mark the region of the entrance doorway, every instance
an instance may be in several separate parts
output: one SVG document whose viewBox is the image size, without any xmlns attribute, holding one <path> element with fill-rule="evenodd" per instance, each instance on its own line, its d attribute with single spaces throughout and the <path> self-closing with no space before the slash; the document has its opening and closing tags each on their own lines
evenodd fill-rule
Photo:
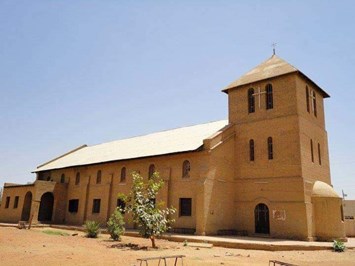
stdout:
<svg viewBox="0 0 355 266">
<path fill-rule="evenodd" d="M 254 215 L 255 213 L 255 233 L 265 234 L 269 234 L 270 233 L 269 218 L 269 211 L 268 207 L 264 204 L 260 203 L 255 208 Z"/>
<path fill-rule="evenodd" d="M 21 221 L 29 221 L 31 209 L 32 201 L 32 194 L 31 192 L 27 192 L 25 196 L 24 201 L 21 217 Z"/>
<path fill-rule="evenodd" d="M 44 193 L 41 198 L 39 212 L 38 217 L 38 221 L 45 222 L 50 222 L 52 219 L 53 208 L 54 202 L 54 197 L 52 193 L 50 192 L 46 192 L 48 193 Z"/>
</svg>

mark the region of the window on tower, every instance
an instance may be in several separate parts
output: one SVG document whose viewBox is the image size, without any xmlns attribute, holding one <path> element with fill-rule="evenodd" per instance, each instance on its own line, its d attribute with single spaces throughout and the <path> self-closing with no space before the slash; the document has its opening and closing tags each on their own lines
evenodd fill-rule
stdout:
<svg viewBox="0 0 355 266">
<path fill-rule="evenodd" d="M 255 147 L 254 145 L 254 141 L 252 138 L 249 142 L 250 157 L 250 161 L 254 161 L 255 159 L 255 149 L 254 151 Z"/>
<path fill-rule="evenodd" d="M 271 84 L 267 84 L 266 87 L 266 109 L 273 109 L 273 89 Z"/>
<path fill-rule="evenodd" d="M 255 102 L 254 89 L 252 88 L 251 87 L 248 91 L 248 112 L 250 113 L 254 113 L 255 111 Z"/>
<path fill-rule="evenodd" d="M 306 100 L 307 108 L 307 112 L 310 113 L 310 95 L 308 86 L 306 86 Z"/>
<path fill-rule="evenodd" d="M 316 94 L 314 90 L 312 90 L 312 94 L 313 108 L 313 112 L 316 117 L 317 117 L 317 105 L 316 98 Z"/>
<path fill-rule="evenodd" d="M 311 159 L 313 163 L 314 162 L 314 158 L 313 145 L 313 141 L 311 138 L 310 143 L 311 155 Z"/>
<path fill-rule="evenodd" d="M 272 137 L 269 137 L 267 141 L 268 147 L 268 159 L 271 160 L 273 159 L 273 141 Z"/>
</svg>

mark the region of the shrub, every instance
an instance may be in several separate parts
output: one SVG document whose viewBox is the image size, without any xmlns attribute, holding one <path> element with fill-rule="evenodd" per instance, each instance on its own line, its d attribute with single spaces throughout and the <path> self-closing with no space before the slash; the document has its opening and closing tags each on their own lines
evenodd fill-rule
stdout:
<svg viewBox="0 0 355 266">
<path fill-rule="evenodd" d="M 333 245 L 333 250 L 336 252 L 344 252 L 345 250 L 345 246 L 344 242 L 343 242 L 339 240 L 334 240 Z"/>
<path fill-rule="evenodd" d="M 92 238 L 96 238 L 100 232 L 100 223 L 99 223 L 95 221 L 86 221 L 84 225 L 85 230 L 86 234 L 87 237 Z"/>
<path fill-rule="evenodd" d="M 116 241 L 120 240 L 120 236 L 124 233 L 125 229 L 124 227 L 125 223 L 123 219 L 123 217 L 119 209 L 117 207 L 116 209 L 112 214 L 107 223 L 107 229 L 110 234 L 111 238 L 115 241 Z"/>
</svg>

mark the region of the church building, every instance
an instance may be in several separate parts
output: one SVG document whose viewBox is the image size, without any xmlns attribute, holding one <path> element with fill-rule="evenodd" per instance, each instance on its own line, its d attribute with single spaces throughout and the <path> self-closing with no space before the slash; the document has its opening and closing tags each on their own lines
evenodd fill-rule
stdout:
<svg viewBox="0 0 355 266">
<path fill-rule="evenodd" d="M 305 240 L 321 240 L 328 241 L 345 238 L 342 200 L 332 187 L 330 173 L 327 134 L 325 127 L 324 100 L 330 96 L 302 72 L 276 55 L 268 59 L 223 89 L 228 99 L 228 119 L 191 126 L 90 146 L 84 145 L 38 166 L 35 171 L 37 180 L 30 184 L 5 183 L 0 211 L 0 222 L 15 223 L 32 219 L 32 223 L 44 223 L 81 225 L 87 220 L 95 220 L 104 225 L 115 208 L 123 204 L 116 196 L 120 193 L 129 194 L 132 183 L 131 173 L 136 170 L 146 179 L 156 170 L 165 181 L 165 187 L 160 191 L 157 201 L 163 201 L 166 206 L 174 206 L 177 210 L 172 232 L 202 235 L 242 235 Z M 126 213 L 126 224 L 128 228 L 135 228 Z"/>
</svg>

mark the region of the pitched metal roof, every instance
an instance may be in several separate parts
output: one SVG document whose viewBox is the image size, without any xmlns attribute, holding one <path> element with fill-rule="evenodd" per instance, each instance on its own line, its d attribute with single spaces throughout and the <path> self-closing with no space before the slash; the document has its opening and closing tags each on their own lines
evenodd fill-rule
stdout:
<svg viewBox="0 0 355 266">
<path fill-rule="evenodd" d="M 59 157 L 37 167 L 34 172 L 57 169 L 75 166 L 80 166 L 105 162 L 122 160 L 138 158 L 183 152 L 191 151 L 195 151 L 203 145 L 203 140 L 217 132 L 228 124 L 227 119 L 213 122 L 169 130 L 131 138 L 109 142 L 92 146 L 88 146 L 84 145 Z"/>
<path fill-rule="evenodd" d="M 274 55 L 268 59 L 257 66 L 245 74 L 235 81 L 230 84 L 224 89 L 221 91 L 228 93 L 228 90 L 244 85 L 263 80 L 283 75 L 291 73 L 298 73 L 318 88 L 322 93 L 325 98 L 330 96 L 314 82 L 304 74 L 296 68 L 287 62 L 276 55 Z"/>
</svg>

